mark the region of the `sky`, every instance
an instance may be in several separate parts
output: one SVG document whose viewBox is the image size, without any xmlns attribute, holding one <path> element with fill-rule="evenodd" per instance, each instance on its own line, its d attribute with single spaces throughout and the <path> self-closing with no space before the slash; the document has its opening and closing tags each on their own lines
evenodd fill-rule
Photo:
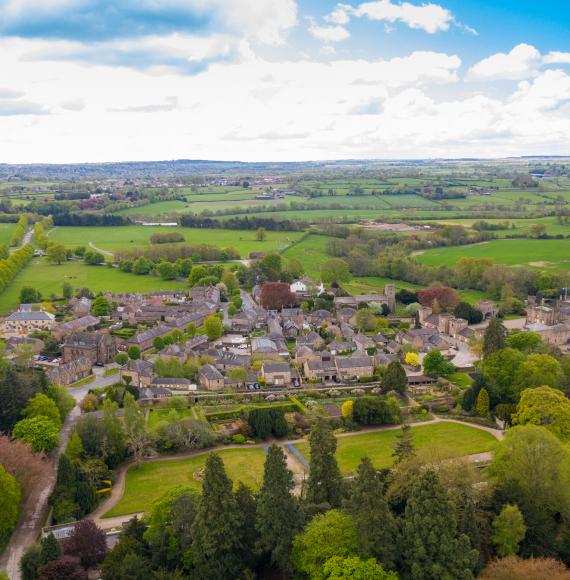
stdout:
<svg viewBox="0 0 570 580">
<path fill-rule="evenodd" d="M 525 155 L 570 155 L 570 8 L 566 1 L 465 0 L 417 1 L 380 0 L 335 2 L 322 0 L 0 0 L 0 163 L 72 163 L 139 160 L 192 159 L 259 161 L 292 161 L 296 160 L 497 157 Z"/>
</svg>

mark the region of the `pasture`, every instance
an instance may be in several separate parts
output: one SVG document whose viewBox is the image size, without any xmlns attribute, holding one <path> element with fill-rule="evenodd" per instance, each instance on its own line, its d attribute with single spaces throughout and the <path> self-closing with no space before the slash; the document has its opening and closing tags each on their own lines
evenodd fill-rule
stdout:
<svg viewBox="0 0 570 580">
<path fill-rule="evenodd" d="M 307 275 L 317 280 L 320 278 L 320 271 L 322 264 L 330 258 L 325 251 L 327 243 L 331 238 L 327 236 L 311 234 L 299 243 L 295 245 L 283 252 L 283 257 L 287 259 L 296 258 L 300 260 L 303 265 Z"/>
<path fill-rule="evenodd" d="M 186 244 L 191 245 L 207 244 L 223 248 L 232 247 L 238 250 L 244 259 L 253 251 L 264 251 L 269 252 L 283 249 L 302 236 L 304 232 L 267 232 L 266 240 L 261 242 L 257 240 L 255 231 L 243 230 L 204 229 L 175 227 L 150 226 L 122 226 L 118 227 L 57 227 L 50 231 L 49 236 L 52 241 L 71 247 L 86 245 L 90 242 L 96 247 L 109 252 L 114 252 L 148 245 L 152 233 L 168 233 L 177 232 L 184 235 Z"/>
<path fill-rule="evenodd" d="M 186 459 L 160 460 L 147 462 L 138 467 L 134 466 L 129 469 L 126 475 L 124 495 L 120 500 L 104 517 L 111 517 L 146 511 L 152 503 L 170 489 L 178 485 L 184 485 L 199 490 L 201 486 L 201 477 L 208 453 L 204 452 Z M 262 448 L 223 449 L 218 452 L 224 463 L 227 474 L 233 481 L 235 486 L 240 481 L 254 489 L 258 489 L 262 480 L 264 463 L 266 454 Z"/>
<path fill-rule="evenodd" d="M 517 266 L 523 266 L 554 270 L 570 270 L 570 239 L 552 240 L 518 239 L 514 240 L 508 239 L 499 239 L 488 242 L 470 245 L 432 249 L 424 252 L 415 258 L 419 261 L 430 266 L 454 266 L 461 257 L 484 258 L 493 258 L 496 263 Z"/>
<path fill-rule="evenodd" d="M 441 422 L 443 423 L 414 426 L 412 430 L 414 444 L 419 454 L 431 457 L 444 458 L 461 457 L 491 451 L 496 447 L 497 441 L 493 435 L 480 429 L 464 424 Z M 377 469 L 390 467 L 393 462 L 392 454 L 394 445 L 401 430 L 394 429 L 339 437 L 336 456 L 340 468 L 343 475 L 351 475 L 355 473 L 358 466 L 363 457 L 368 456 Z M 298 451 L 308 460 L 309 456 L 309 442 L 294 444 Z"/>
<path fill-rule="evenodd" d="M 30 286 L 41 291 L 44 298 L 49 300 L 52 294 L 61 296 L 63 282 L 69 282 L 75 288 L 88 287 L 92 292 L 108 291 L 120 293 L 132 291 L 141 292 L 182 289 L 187 288 L 187 283 L 179 281 L 164 281 L 156 277 L 146 275 L 140 276 L 122 272 L 115 268 L 108 268 L 104 266 L 88 266 L 81 262 L 69 262 L 59 265 L 51 265 L 43 258 L 36 258 L 25 268 L 19 273 L 7 289 L 0 296 L 0 314 L 5 314 L 16 307 L 19 303 L 20 290 L 25 286 Z"/>
<path fill-rule="evenodd" d="M 16 225 L 15 223 L 0 223 L 0 244 L 9 245 L 11 237 L 15 229 Z"/>
</svg>

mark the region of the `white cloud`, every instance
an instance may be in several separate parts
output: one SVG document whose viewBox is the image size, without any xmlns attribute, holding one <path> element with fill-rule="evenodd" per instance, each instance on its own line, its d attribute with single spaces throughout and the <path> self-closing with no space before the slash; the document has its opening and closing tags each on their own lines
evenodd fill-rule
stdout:
<svg viewBox="0 0 570 580">
<path fill-rule="evenodd" d="M 441 31 L 448 30 L 454 21 L 453 14 L 448 10 L 437 4 L 431 3 L 416 5 L 406 2 L 397 5 L 389 0 L 377 0 L 364 3 L 352 9 L 352 13 L 356 16 L 361 17 L 365 16 L 371 20 L 384 21 L 390 23 L 401 22 L 414 29 L 421 29 L 431 34 Z"/>
<path fill-rule="evenodd" d="M 521 80 L 527 78 L 535 74 L 541 63 L 541 54 L 534 46 L 522 43 L 516 46 L 508 53 L 497 53 L 480 61 L 471 67 L 467 74 L 467 79 L 472 81 L 487 80 Z"/>
<path fill-rule="evenodd" d="M 546 64 L 570 64 L 570 52 L 564 52 L 552 51 L 543 57 L 543 62 Z"/>
<path fill-rule="evenodd" d="M 325 20 L 328 22 L 339 25 L 345 25 L 350 22 L 350 18 L 349 13 L 352 9 L 352 6 L 344 4 L 338 4 L 336 8 L 329 15 L 325 16 Z"/>
<path fill-rule="evenodd" d="M 238 60 L 219 60 L 195 75 L 185 75 L 174 69 L 164 70 L 158 80 L 154 71 L 64 60 L 47 60 L 46 54 L 78 48 L 74 43 L 0 38 L 3 71 L 2 92 L 5 103 L 0 109 L 0 159 L 6 162 L 70 162 L 142 159 L 204 158 L 258 160 L 277 160 L 351 158 L 497 156 L 542 153 L 563 154 L 570 143 L 570 76 L 560 70 L 546 70 L 518 85 L 512 94 L 489 97 L 484 84 L 475 91 L 457 82 L 461 61 L 458 55 L 419 51 L 393 59 L 327 59 L 326 63 L 309 59 L 278 61 L 247 52 Z M 167 45 L 169 51 L 205 56 L 220 52 L 225 45 L 219 39 L 201 43 L 183 39 Z"/>
<path fill-rule="evenodd" d="M 312 21 L 308 28 L 309 33 L 316 38 L 326 43 L 340 42 L 349 38 L 350 34 L 347 29 L 340 25 L 332 26 L 318 26 Z"/>
</svg>

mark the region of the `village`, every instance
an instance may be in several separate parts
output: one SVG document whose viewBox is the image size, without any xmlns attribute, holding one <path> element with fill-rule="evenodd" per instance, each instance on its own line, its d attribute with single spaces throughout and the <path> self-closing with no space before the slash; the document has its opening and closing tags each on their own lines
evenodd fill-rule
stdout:
<svg viewBox="0 0 570 580">
<path fill-rule="evenodd" d="M 17 311 L 5 318 L 0 326 L 10 359 L 30 358 L 30 364 L 43 368 L 52 383 L 64 385 L 86 384 L 97 375 L 116 376 L 117 383 L 138 388 L 140 403 L 155 404 L 176 394 L 197 397 L 239 392 L 258 396 L 287 390 L 360 388 L 371 389 L 378 386 L 387 366 L 394 361 L 402 364 L 407 380 L 406 393 L 412 396 L 435 395 L 443 397 L 452 385 L 446 381 L 424 372 L 422 362 L 429 352 L 437 351 L 460 372 L 471 372 L 479 355 L 472 350 L 473 341 L 481 339 L 489 320 L 498 315 L 498 306 L 490 300 L 479 301 L 474 307 L 482 313 L 483 322 L 472 325 L 448 312 L 435 313 L 431 307 L 420 305 L 414 317 L 394 316 L 397 298 L 395 285 L 387 284 L 383 293 L 351 296 L 304 278 L 290 284 L 271 282 L 265 284 L 286 286 L 292 304 L 277 310 L 262 307 L 263 285 L 254 287 L 251 292 L 241 289 L 236 291 L 238 310 L 215 286 L 193 287 L 188 291 L 112 294 L 101 294 L 110 311 L 104 315 L 94 315 L 94 302 L 102 298 L 73 297 L 54 314 L 32 305 L 21 304 Z M 541 335 L 544 341 L 562 348 L 567 344 L 570 333 L 570 303 L 562 302 L 548 307 L 540 297 L 529 297 L 526 318 L 509 320 L 505 324 L 510 330 L 527 330 Z M 379 313 L 385 329 L 382 333 L 358 321 L 358 311 Z M 191 377 L 165 374 L 164 368 L 182 369 L 189 360 L 197 365 Z M 306 311 L 298 305 L 316 296 L 331 307 Z M 46 352 L 46 338 L 53 350 L 54 343 L 61 354 L 55 357 Z M 157 371 L 156 362 L 175 361 L 178 366 L 164 365 Z M 207 319 L 214 320 L 214 330 L 209 332 L 204 328 Z"/>
</svg>

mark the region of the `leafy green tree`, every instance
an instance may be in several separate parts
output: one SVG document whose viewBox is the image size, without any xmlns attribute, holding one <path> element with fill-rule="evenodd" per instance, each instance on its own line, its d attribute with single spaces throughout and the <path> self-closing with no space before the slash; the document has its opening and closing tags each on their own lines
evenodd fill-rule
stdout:
<svg viewBox="0 0 570 580">
<path fill-rule="evenodd" d="M 130 345 L 127 350 L 127 354 L 130 360 L 137 360 L 141 358 L 141 351 L 139 347 L 135 345 Z"/>
<path fill-rule="evenodd" d="M 493 519 L 493 543 L 496 547 L 497 554 L 502 557 L 518 553 L 520 543 L 524 538 L 526 532 L 526 528 L 522 514 L 516 505 L 507 504 L 503 506 L 500 514 Z"/>
<path fill-rule="evenodd" d="M 153 348 L 157 351 L 161 351 L 164 347 L 164 341 L 162 337 L 158 336 L 153 339 Z"/>
<path fill-rule="evenodd" d="M 266 228 L 262 227 L 258 227 L 256 231 L 256 240 L 261 242 L 266 240 L 267 235 Z"/>
<path fill-rule="evenodd" d="M 344 558 L 340 556 L 333 556 L 324 563 L 322 578 L 329 580 L 398 580 L 398 575 L 394 572 L 388 572 L 372 558 L 364 560 L 356 556 L 352 556 Z"/>
<path fill-rule="evenodd" d="M 543 343 L 541 336 L 538 334 L 533 332 L 517 331 L 508 335 L 506 339 L 506 346 L 519 350 L 527 354 L 536 351 Z"/>
<path fill-rule="evenodd" d="M 20 561 L 20 572 L 22 580 L 38 580 L 38 572 L 42 564 L 41 548 L 39 544 L 35 543 L 30 545 L 23 555 Z"/>
<path fill-rule="evenodd" d="M 335 456 L 337 442 L 329 422 L 323 419 L 318 419 L 313 426 L 309 435 L 310 455 L 310 469 L 307 484 L 307 502 L 318 505 L 327 504 L 334 508 L 340 506 L 344 492 L 344 483 Z"/>
<path fill-rule="evenodd" d="M 553 357 L 547 354 L 534 353 L 527 356 L 526 360 L 521 364 L 515 377 L 516 385 L 520 393 L 523 389 L 537 387 L 545 385 L 555 388 L 559 386 L 562 378 L 562 373 L 560 363 Z"/>
<path fill-rule="evenodd" d="M 454 365 L 445 358 L 439 350 L 434 349 L 425 355 L 423 362 L 424 372 L 427 376 L 434 378 L 446 377 L 453 373 L 455 369 Z"/>
<path fill-rule="evenodd" d="M 351 277 L 350 271 L 347 262 L 339 258 L 334 258 L 326 261 L 322 266 L 320 271 L 323 282 L 329 284 L 333 282 L 341 283 L 345 283 L 349 281 Z"/>
<path fill-rule="evenodd" d="M 84 253 L 84 262 L 88 265 L 99 265 L 104 263 L 105 261 L 104 255 L 95 251 L 89 250 Z"/>
<path fill-rule="evenodd" d="M 177 276 L 177 270 L 174 264 L 167 261 L 162 261 L 155 267 L 158 274 L 162 280 L 174 280 Z"/>
<path fill-rule="evenodd" d="M 42 565 L 44 565 L 51 561 L 56 560 L 62 555 L 62 551 L 60 546 L 53 533 L 51 533 L 40 541 L 41 551 L 41 561 Z"/>
<path fill-rule="evenodd" d="M 278 280 L 281 276 L 282 268 L 282 259 L 280 254 L 275 253 L 271 253 L 266 255 L 261 259 L 259 263 L 261 271 L 265 280 L 274 281 Z"/>
<path fill-rule="evenodd" d="M 361 554 L 366 557 L 374 557 L 387 568 L 394 568 L 396 557 L 395 549 L 397 533 L 397 526 L 383 495 L 383 482 L 368 457 L 364 457 L 358 467 L 357 474 L 351 489 L 349 507 L 357 532 Z"/>
<path fill-rule="evenodd" d="M 402 365 L 397 361 L 392 361 L 387 366 L 382 382 L 384 392 L 389 392 L 394 391 L 400 394 L 404 394 L 408 383 L 405 371 Z"/>
<path fill-rule="evenodd" d="M 68 282 L 64 282 L 62 286 L 62 294 L 64 299 L 67 300 L 71 299 L 73 295 L 73 286 Z"/>
<path fill-rule="evenodd" d="M 566 441 L 570 439 L 570 400 L 560 391 L 546 386 L 536 388 L 526 389 L 522 392 L 520 401 L 517 406 L 516 414 L 513 417 L 513 423 L 521 425 L 532 424 L 546 427 L 560 439 Z"/>
<path fill-rule="evenodd" d="M 299 259 L 295 258 L 289 258 L 285 266 L 285 271 L 293 278 L 300 278 L 304 273 L 304 267 L 302 263 Z"/>
<path fill-rule="evenodd" d="M 223 463 L 218 454 L 212 453 L 207 457 L 204 473 L 202 494 L 199 502 L 196 516 L 192 526 L 192 559 L 195 573 L 197 577 L 215 580 L 221 580 L 238 577 L 243 569 L 243 562 L 240 557 L 241 551 L 241 540 L 238 535 L 240 520 L 236 500 L 232 490 L 232 482 L 226 474 Z"/>
<path fill-rule="evenodd" d="M 197 285 L 202 279 L 208 276 L 208 272 L 206 268 L 201 265 L 196 265 L 198 266 L 193 266 L 188 279 L 190 285 L 193 286 Z"/>
<path fill-rule="evenodd" d="M 122 353 L 118 353 L 115 357 L 114 360 L 118 365 L 122 366 L 126 365 L 129 359 L 129 358 L 128 354 L 121 352 Z"/>
<path fill-rule="evenodd" d="M 331 558 L 337 556 L 345 558 L 358 555 L 358 539 L 355 526 L 351 517 L 337 510 L 331 510 L 323 514 L 317 514 L 305 528 L 302 534 L 296 536 L 293 542 L 292 562 L 296 570 L 314 580 L 326 579 L 323 568 L 324 564 Z"/>
<path fill-rule="evenodd" d="M 240 385 L 245 383 L 248 378 L 248 374 L 246 369 L 241 367 L 237 367 L 230 371 L 230 378 L 232 382 Z"/>
<path fill-rule="evenodd" d="M 234 273 L 226 270 L 222 276 L 221 281 L 226 287 L 228 295 L 231 295 L 235 290 L 239 288 L 239 281 Z"/>
<path fill-rule="evenodd" d="M 396 424 L 402 422 L 402 414 L 397 400 L 393 397 L 363 396 L 357 398 L 354 402 L 352 408 L 352 419 L 357 423 L 363 425 L 373 425 Z"/>
<path fill-rule="evenodd" d="M 65 453 L 72 463 L 79 463 L 84 453 L 83 442 L 82 444 L 81 438 L 75 430 L 71 435 Z"/>
<path fill-rule="evenodd" d="M 59 409 L 58 408 L 54 401 L 47 396 L 41 393 L 37 393 L 33 398 L 29 400 L 28 404 L 24 410 L 23 415 L 28 418 L 40 417 L 44 417 L 50 420 L 56 427 L 59 431 L 62 423 Z"/>
<path fill-rule="evenodd" d="M 145 413 L 131 394 L 127 392 L 124 398 L 124 416 L 123 421 L 126 445 L 129 451 L 133 454 L 135 461 L 139 462 L 147 451 L 151 444 L 152 437 L 146 426 Z"/>
<path fill-rule="evenodd" d="M 28 286 L 24 286 L 20 291 L 20 295 L 19 299 L 20 303 L 26 304 L 35 303 L 41 302 L 42 298 L 41 292 L 40 292 L 32 287 Z"/>
<path fill-rule="evenodd" d="M 93 302 L 91 310 L 94 316 L 106 316 L 110 315 L 113 309 L 113 305 L 108 299 L 103 296 L 97 296 Z"/>
<path fill-rule="evenodd" d="M 478 394 L 475 406 L 476 413 L 481 417 L 488 417 L 490 408 L 490 404 L 489 397 L 487 390 L 483 388 Z"/>
<path fill-rule="evenodd" d="M 396 437 L 396 441 L 394 444 L 394 450 L 392 456 L 394 459 L 394 465 L 397 465 L 402 462 L 415 457 L 416 453 L 415 444 L 414 446 L 412 431 L 410 425 L 406 423 L 402 425 L 401 432 Z"/>
<path fill-rule="evenodd" d="M 502 321 L 498 318 L 492 318 L 484 334 L 483 341 L 483 354 L 485 358 L 496 352 L 505 348 L 507 332 Z"/>
<path fill-rule="evenodd" d="M 520 366 L 525 359 L 524 354 L 516 349 L 509 348 L 505 348 L 490 355 L 484 360 L 482 365 L 483 375 L 488 384 L 488 390 L 491 402 L 493 406 L 499 403 L 516 403 L 518 400 L 519 391 L 516 385 L 516 377 Z"/>
<path fill-rule="evenodd" d="M 269 448 L 265 463 L 263 481 L 260 491 L 257 506 L 257 519 L 256 526 L 259 533 L 259 546 L 262 551 L 268 553 L 272 562 L 285 572 L 289 571 L 289 560 L 293 538 L 301 528 L 301 514 L 298 500 L 291 494 L 294 487 L 293 475 L 287 467 L 287 462 L 284 452 L 279 446 L 272 444 Z"/>
<path fill-rule="evenodd" d="M 18 520 L 20 503 L 21 492 L 20 487 L 14 476 L 6 471 L 0 463 L 0 488 L 2 491 L 0 494 L 0 545 L 4 545 L 4 541 L 8 539 L 9 535 L 15 526 Z"/>
<path fill-rule="evenodd" d="M 59 441 L 59 429 L 51 420 L 44 416 L 37 416 L 39 417 L 28 418 L 18 422 L 14 427 L 13 431 L 13 435 L 16 439 L 20 439 L 30 444 L 34 452 L 44 451 L 48 453 L 52 451 L 57 445 Z"/>
<path fill-rule="evenodd" d="M 376 326 L 376 317 L 370 309 L 366 308 L 362 308 L 357 311 L 355 318 L 355 325 L 358 330 L 365 332 L 373 331 Z"/>
<path fill-rule="evenodd" d="M 454 510 L 436 473 L 432 468 L 421 473 L 414 483 L 406 506 L 402 525 L 401 548 L 402 552 L 403 578 L 417 580 L 452 580 L 473 578 L 473 571 L 478 558 L 477 551 L 472 549 L 468 536 L 458 534 Z"/>
<path fill-rule="evenodd" d="M 120 464 L 125 459 L 127 452 L 127 442 L 126 438 L 125 427 L 132 428 L 131 419 L 131 415 L 129 415 L 129 421 L 123 421 L 117 416 L 118 404 L 107 398 L 103 403 L 103 423 L 105 427 L 105 461 L 110 468 L 114 468 Z M 140 421 L 132 417 L 132 422 L 137 421 L 136 429 L 141 430 Z M 125 396 L 125 404 L 131 404 L 131 400 Z M 144 438 L 146 431 L 137 436 Z M 134 413 L 134 410 L 129 409 L 130 413 Z"/>
<path fill-rule="evenodd" d="M 65 246 L 61 244 L 52 243 L 48 245 L 46 252 L 47 261 L 53 264 L 60 264 L 67 260 L 67 252 Z"/>
<path fill-rule="evenodd" d="M 59 411 L 61 421 L 63 422 L 71 410 L 75 407 L 76 403 L 74 397 L 70 394 L 65 386 L 61 385 L 55 385 L 49 385 L 47 392 L 48 397 L 55 403 Z"/>
<path fill-rule="evenodd" d="M 549 431 L 545 428 L 529 424 L 510 428 L 494 453 L 490 471 L 498 493 L 503 501 L 517 505 L 523 515 L 527 531 L 522 547 L 523 554 L 545 555 L 552 552 L 560 526 L 559 513 L 570 513 L 570 454 L 561 442 Z"/>
<path fill-rule="evenodd" d="M 214 341 L 221 337 L 223 332 L 223 325 L 221 320 L 216 315 L 210 315 L 204 322 L 204 327 L 207 336 L 210 341 Z"/>
</svg>

